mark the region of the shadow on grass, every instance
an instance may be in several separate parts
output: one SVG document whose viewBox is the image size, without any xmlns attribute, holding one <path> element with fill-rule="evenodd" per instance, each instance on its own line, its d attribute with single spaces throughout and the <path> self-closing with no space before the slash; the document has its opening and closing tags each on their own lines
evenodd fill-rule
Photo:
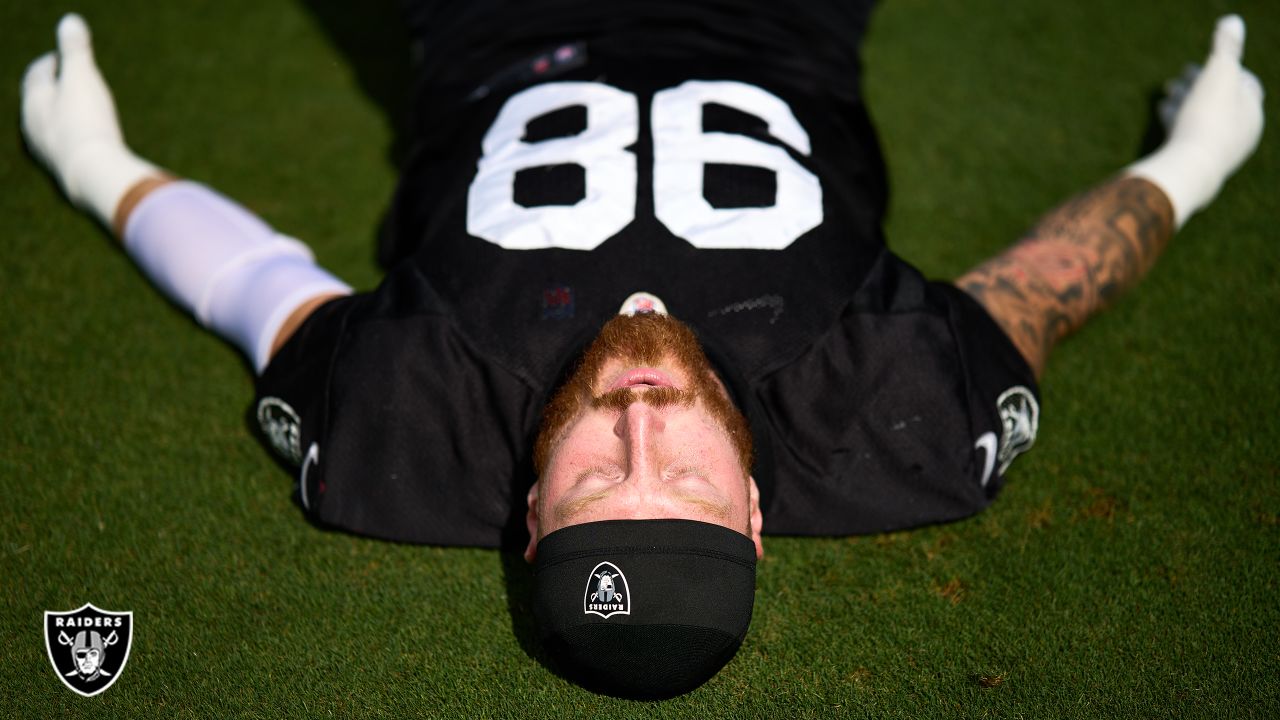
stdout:
<svg viewBox="0 0 1280 720">
<path fill-rule="evenodd" d="M 1136 160 L 1153 152 L 1162 144 L 1166 136 L 1166 130 L 1159 116 L 1159 104 L 1165 95 L 1162 86 L 1155 86 L 1147 94 L 1147 113 L 1146 126 L 1133 159 Z"/>
<path fill-rule="evenodd" d="M 527 505 L 525 498 L 535 478 L 532 450 L 535 438 L 529 437 L 524 445 L 527 449 L 517 466 L 528 470 L 513 475 L 509 489 L 512 499 L 511 507 L 502 535 L 499 557 L 505 587 L 512 634 L 525 654 L 550 672 L 573 684 L 573 679 L 563 673 L 539 641 L 533 610 L 534 573 L 532 564 L 525 560 L 524 553 L 529 537 L 526 523 Z M 573 365 L 565 365 L 555 386 L 562 385 Z"/>
<path fill-rule="evenodd" d="M 553 672 L 554 666 L 538 641 L 536 627 L 533 616 L 533 577 L 532 566 L 524 560 L 522 551 L 506 548 L 500 554 L 503 575 L 507 593 L 507 601 L 513 634 L 525 654 Z"/>
<path fill-rule="evenodd" d="M 394 0 L 378 0 L 366 3 L 351 3 L 338 0 L 300 0 L 336 49 L 345 56 L 363 93 L 384 112 L 393 139 L 386 152 L 386 159 L 393 168 L 402 173 L 407 165 L 412 143 L 411 122 L 413 81 L 414 77 L 410 51 L 410 34 L 401 2 Z M 393 254 L 387 246 L 392 215 L 389 197 L 387 207 L 373 235 L 375 260 L 385 270 L 390 269 Z"/>
<path fill-rule="evenodd" d="M 409 34 L 399 2 L 392 0 L 377 0 L 365 3 L 353 3 L 336 0 L 300 0 L 301 4 L 310 12 L 333 46 L 345 56 L 363 93 L 383 111 L 393 134 L 392 144 L 387 150 L 387 161 L 398 170 L 402 170 L 408 156 L 410 104 L 413 75 L 410 58 Z"/>
</svg>

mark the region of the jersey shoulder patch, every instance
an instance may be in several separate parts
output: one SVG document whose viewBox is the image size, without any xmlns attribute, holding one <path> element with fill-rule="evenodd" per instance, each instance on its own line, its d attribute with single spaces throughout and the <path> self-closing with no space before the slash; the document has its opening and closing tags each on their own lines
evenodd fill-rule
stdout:
<svg viewBox="0 0 1280 720">
<path fill-rule="evenodd" d="M 301 438 L 301 424 L 299 416 L 294 409 L 280 398 L 267 396 L 259 401 L 256 414 L 260 426 L 273 448 L 283 459 L 296 466 L 302 462 Z"/>
<path fill-rule="evenodd" d="M 997 398 L 997 407 L 1002 425 L 1002 434 L 998 450 L 999 473 L 1003 474 L 1016 457 L 1030 449 L 1034 443 L 1038 432 L 1039 410 L 1038 403 L 1033 393 L 1027 387 L 1019 385 L 1006 390 Z"/>
</svg>

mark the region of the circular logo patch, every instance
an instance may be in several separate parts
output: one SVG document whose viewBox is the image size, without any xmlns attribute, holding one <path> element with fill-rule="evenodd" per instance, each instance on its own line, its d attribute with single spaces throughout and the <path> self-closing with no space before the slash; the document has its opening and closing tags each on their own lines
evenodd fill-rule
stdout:
<svg viewBox="0 0 1280 720">
<path fill-rule="evenodd" d="M 293 408 L 279 398 L 265 397 L 259 403 L 257 409 L 257 419 L 262 430 L 266 435 L 275 451 L 284 459 L 295 465 L 301 464 L 302 459 L 300 427 L 300 418 Z"/>
</svg>

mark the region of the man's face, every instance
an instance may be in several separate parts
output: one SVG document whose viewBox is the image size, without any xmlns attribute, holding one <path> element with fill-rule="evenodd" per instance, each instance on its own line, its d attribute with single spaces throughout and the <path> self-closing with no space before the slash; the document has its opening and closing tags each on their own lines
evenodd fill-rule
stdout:
<svg viewBox="0 0 1280 720">
<path fill-rule="evenodd" d="M 90 676 L 96 672 L 101 660 L 101 651 L 95 648 L 82 648 L 75 651 L 75 658 L 78 669 L 81 675 Z"/>
<path fill-rule="evenodd" d="M 751 536 L 760 552 L 758 491 L 749 475 L 751 460 L 750 433 L 745 419 L 732 404 L 690 329 L 665 315 L 647 314 L 632 317 L 620 316 L 608 322 L 586 353 L 574 374 L 547 406 L 535 451 L 535 464 L 540 479 L 530 491 L 528 524 L 531 538 L 525 558 L 533 560 L 537 538 L 566 526 L 598 520 L 676 518 L 697 520 L 725 526 Z"/>
</svg>

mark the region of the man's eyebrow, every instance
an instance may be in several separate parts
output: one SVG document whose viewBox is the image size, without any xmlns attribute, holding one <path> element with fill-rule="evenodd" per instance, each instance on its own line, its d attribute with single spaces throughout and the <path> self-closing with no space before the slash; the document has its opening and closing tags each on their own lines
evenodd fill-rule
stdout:
<svg viewBox="0 0 1280 720">
<path fill-rule="evenodd" d="M 726 524 L 731 521 L 731 505 L 727 500 L 709 499 L 701 495 L 690 493 L 677 488 L 670 491 L 670 495 L 684 504 L 696 506 L 716 519 Z M 558 525 L 562 526 L 569 523 L 591 506 L 609 496 L 612 488 L 603 489 L 573 500 L 560 503 L 553 511 Z"/>
<path fill-rule="evenodd" d="M 562 526 L 567 524 L 593 504 L 609 496 L 609 489 L 605 488 L 570 501 L 559 503 L 554 510 L 557 526 Z"/>
<path fill-rule="evenodd" d="M 683 503 L 699 507 L 716 519 L 725 524 L 729 524 L 731 517 L 730 504 L 727 500 L 719 499 L 710 499 L 703 496 L 690 494 L 676 489 L 672 494 Z"/>
</svg>

